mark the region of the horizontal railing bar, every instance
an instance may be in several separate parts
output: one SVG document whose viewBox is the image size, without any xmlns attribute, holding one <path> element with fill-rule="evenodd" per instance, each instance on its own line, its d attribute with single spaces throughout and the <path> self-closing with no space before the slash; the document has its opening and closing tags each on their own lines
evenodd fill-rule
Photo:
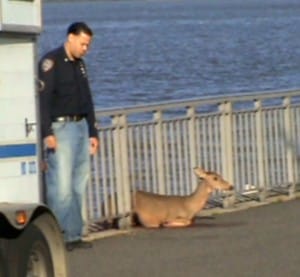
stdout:
<svg viewBox="0 0 300 277">
<path fill-rule="evenodd" d="M 195 107 L 203 105 L 224 103 L 225 102 L 235 102 L 265 100 L 277 98 L 283 98 L 288 97 L 299 96 L 299 89 L 294 89 L 292 90 L 264 91 L 239 95 L 213 96 L 203 97 L 199 98 L 182 100 L 177 100 L 165 102 L 155 103 L 151 103 L 144 105 L 133 106 L 129 106 L 117 108 L 110 108 L 98 110 L 96 112 L 97 117 L 109 116 L 126 115 L 143 112 L 147 112 L 160 111 L 168 109 L 178 108 Z"/>
</svg>

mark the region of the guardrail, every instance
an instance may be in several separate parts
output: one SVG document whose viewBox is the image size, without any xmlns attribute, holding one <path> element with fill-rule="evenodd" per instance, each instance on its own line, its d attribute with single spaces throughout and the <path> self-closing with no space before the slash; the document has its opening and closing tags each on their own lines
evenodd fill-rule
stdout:
<svg viewBox="0 0 300 277">
<path fill-rule="evenodd" d="M 92 176 L 87 195 L 88 219 L 90 223 L 107 221 L 122 218 L 131 211 L 131 194 L 136 188 L 163 194 L 187 194 L 193 191 L 197 183 L 192 168 L 199 165 L 205 169 L 218 172 L 235 185 L 234 202 L 240 202 L 255 199 L 262 202 L 273 193 L 284 193 L 292 196 L 296 189 L 296 185 L 299 180 L 299 149 L 297 140 L 300 136 L 300 90 L 288 90 L 290 91 L 260 92 L 240 95 L 234 95 L 187 100 L 97 111 L 96 115 L 100 123 L 99 136 L 101 143 L 98 155 L 93 159 Z M 209 204 L 226 207 L 230 204 L 222 193 L 215 193 Z"/>
</svg>

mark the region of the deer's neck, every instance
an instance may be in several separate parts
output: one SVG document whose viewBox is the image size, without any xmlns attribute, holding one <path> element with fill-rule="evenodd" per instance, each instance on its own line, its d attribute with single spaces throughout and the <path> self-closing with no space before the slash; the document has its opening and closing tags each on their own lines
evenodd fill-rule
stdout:
<svg viewBox="0 0 300 277">
<path fill-rule="evenodd" d="M 200 183 L 199 183 L 196 189 L 189 197 L 189 203 L 191 207 L 195 212 L 195 213 L 200 211 L 205 205 L 212 192 L 212 190 L 205 180 L 204 180 Z"/>
</svg>

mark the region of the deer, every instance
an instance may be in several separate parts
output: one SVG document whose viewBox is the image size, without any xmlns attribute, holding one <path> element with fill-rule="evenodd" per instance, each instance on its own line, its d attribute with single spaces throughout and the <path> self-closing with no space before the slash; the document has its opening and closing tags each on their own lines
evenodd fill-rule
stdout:
<svg viewBox="0 0 300 277">
<path fill-rule="evenodd" d="M 212 192 L 216 190 L 233 190 L 233 185 L 224 180 L 222 176 L 215 172 L 210 171 L 206 171 L 200 167 L 195 167 L 193 170 L 197 177 L 201 180 L 198 184 L 194 192 L 189 195 L 164 195 L 138 190 L 135 193 L 133 198 L 134 208 L 134 212 L 138 220 L 143 227 L 149 228 L 172 227 L 185 227 L 191 225 L 195 217 L 205 206 Z"/>
</svg>

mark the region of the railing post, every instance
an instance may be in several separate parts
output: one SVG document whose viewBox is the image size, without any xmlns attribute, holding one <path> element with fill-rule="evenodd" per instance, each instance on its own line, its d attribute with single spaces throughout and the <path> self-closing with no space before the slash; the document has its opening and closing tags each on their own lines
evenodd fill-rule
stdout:
<svg viewBox="0 0 300 277">
<path fill-rule="evenodd" d="M 198 166 L 197 163 L 196 153 L 197 154 L 196 148 L 197 150 L 196 141 L 196 134 L 195 115 L 195 107 L 188 107 L 187 110 L 187 115 L 189 119 L 188 123 L 189 137 L 189 147 L 190 153 L 189 151 L 190 157 L 190 164 L 194 167 Z M 196 186 L 198 181 L 197 179 L 197 176 L 191 170 L 192 178 L 192 182 L 191 187 L 193 190 Z"/>
<path fill-rule="evenodd" d="M 160 111 L 155 111 L 153 114 L 153 118 L 155 122 L 155 140 L 156 150 L 155 148 L 156 156 L 157 167 L 158 177 L 158 193 L 163 194 L 165 194 L 166 190 L 165 184 L 164 179 L 165 181 L 165 171 L 163 145 L 163 141 L 162 120 L 162 112 Z"/>
<path fill-rule="evenodd" d="M 220 124 L 221 142 L 221 146 L 222 152 L 221 157 L 222 161 L 223 175 L 229 182 L 233 183 L 234 179 L 233 168 L 233 139 L 232 132 L 233 134 L 232 115 L 232 103 L 227 101 L 225 101 L 219 105 L 219 109 L 221 112 Z"/>
<path fill-rule="evenodd" d="M 127 119 L 125 115 L 117 115 L 113 117 L 112 122 L 114 127 L 113 136 L 114 143 L 115 149 L 114 159 L 115 163 L 115 167 L 117 195 L 117 199 L 118 215 L 121 216 L 131 211 L 131 198 L 130 191 L 131 189 L 129 179 L 129 172 L 128 149 L 128 140 Z M 123 218 L 119 220 L 120 228 L 124 228 L 129 227 L 130 223 L 130 218 Z"/>
<path fill-rule="evenodd" d="M 254 100 L 254 106 L 256 110 L 255 121 L 256 119 L 256 135 L 257 133 L 256 139 L 257 155 L 258 165 L 257 165 L 259 186 L 258 191 L 259 189 L 259 199 L 260 201 L 264 201 L 266 197 L 266 182 L 265 173 L 267 169 L 266 168 L 264 160 L 266 159 L 265 155 L 264 154 L 264 144 L 265 146 L 264 137 L 264 123 L 262 109 L 262 104 L 260 100 Z"/>
<path fill-rule="evenodd" d="M 220 124 L 221 144 L 222 154 L 221 154 L 223 174 L 224 178 L 230 182 L 230 183 L 234 184 L 234 180 L 233 157 L 233 135 L 232 112 L 232 102 L 225 101 L 219 105 L 219 110 L 221 111 Z M 234 205 L 235 199 L 235 193 L 231 193 L 226 195 L 222 202 L 222 205 L 224 208 L 228 208 Z"/>
<path fill-rule="evenodd" d="M 289 191 L 289 196 L 293 198 L 295 191 L 295 171 L 294 173 L 295 167 L 294 168 L 295 162 L 295 155 L 294 151 L 296 150 L 294 145 L 295 145 L 292 134 L 291 113 L 291 101 L 290 97 L 285 97 L 283 100 L 283 104 L 285 109 L 284 112 L 284 132 L 285 142 L 287 145 L 286 157 L 287 161 L 287 168 Z"/>
</svg>

